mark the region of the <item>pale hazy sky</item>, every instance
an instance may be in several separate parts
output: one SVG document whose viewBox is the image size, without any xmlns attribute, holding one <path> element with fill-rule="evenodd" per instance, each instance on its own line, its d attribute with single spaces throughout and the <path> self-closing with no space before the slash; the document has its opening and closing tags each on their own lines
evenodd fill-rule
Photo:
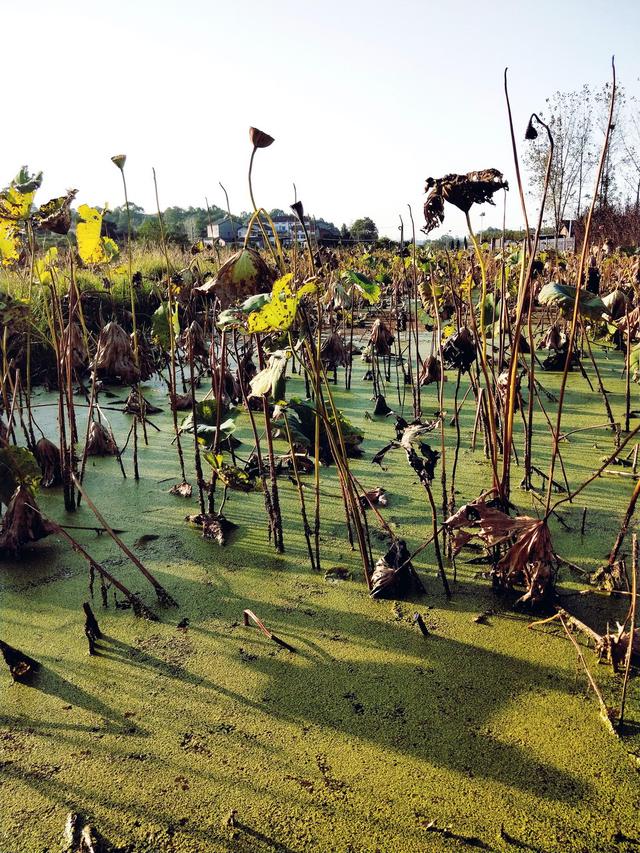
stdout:
<svg viewBox="0 0 640 853">
<path fill-rule="evenodd" d="M 276 137 L 275 145 L 258 153 L 254 173 L 257 204 L 286 209 L 293 200 L 293 180 L 306 210 L 338 224 L 369 214 L 383 232 L 396 237 L 400 213 L 408 223 L 407 204 L 412 204 L 417 230 L 423 225 L 424 180 L 427 176 L 496 166 L 512 181 L 513 165 L 502 85 L 503 68 L 509 65 L 510 89 L 520 143 L 530 112 L 542 109 L 547 95 L 609 80 L 611 55 L 615 53 L 619 80 L 632 90 L 637 84 L 639 68 L 640 0 L 539 0 L 535 2 L 459 0 L 398 0 L 392 3 L 361 0 L 242 0 L 129 0 L 82 0 L 0 0 L 2 26 L 3 108 L 0 185 L 6 184 L 22 164 L 45 172 L 41 201 L 72 187 L 79 188 L 78 202 L 121 204 L 121 178 L 109 156 L 126 152 L 130 198 L 152 213 L 155 209 L 151 168 L 158 170 L 161 205 L 203 206 L 205 194 L 211 203 L 225 206 L 218 180 L 227 185 L 233 212 L 250 208 L 246 177 L 250 149 L 248 126 L 255 125 Z M 514 227 L 523 223 L 515 191 L 510 192 L 506 218 Z M 463 233 L 462 216 L 449 209 L 443 232 Z M 501 225 L 502 209 L 486 207 L 485 225 Z"/>
</svg>

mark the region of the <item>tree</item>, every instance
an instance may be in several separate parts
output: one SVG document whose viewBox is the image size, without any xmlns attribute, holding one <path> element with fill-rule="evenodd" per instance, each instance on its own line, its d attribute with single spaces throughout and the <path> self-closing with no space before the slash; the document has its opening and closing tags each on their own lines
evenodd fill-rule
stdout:
<svg viewBox="0 0 640 853">
<path fill-rule="evenodd" d="M 340 229 L 340 237 L 341 241 L 346 242 L 350 241 L 352 239 L 350 231 L 345 223 L 343 223 Z"/>
<path fill-rule="evenodd" d="M 640 213 L 640 101 L 633 96 L 629 101 L 629 109 L 626 121 L 621 135 L 624 152 L 624 160 L 623 158 L 625 180 L 631 191 L 630 200 L 634 207 L 636 213 Z"/>
<path fill-rule="evenodd" d="M 127 205 L 122 205 L 108 211 L 104 216 L 105 231 L 106 235 L 114 239 L 126 239 L 128 232 L 128 228 Z M 135 237 L 137 230 L 145 220 L 146 216 L 143 208 L 129 201 L 129 210 L 131 221 L 132 236 Z"/>
<path fill-rule="evenodd" d="M 554 143 L 554 154 L 550 176 L 545 215 L 552 220 L 556 233 L 559 233 L 563 220 L 569 218 L 579 218 L 582 208 L 585 181 L 591 172 L 596 162 L 592 133 L 592 114 L 594 97 L 586 84 L 580 91 L 564 92 L 559 91 L 546 100 L 546 108 L 539 116 L 549 125 Z M 544 184 L 549 148 L 546 132 L 542 130 L 536 139 L 528 144 L 524 160 L 529 172 L 534 194 L 541 199 Z"/>
<path fill-rule="evenodd" d="M 333 245 L 340 242 L 341 233 L 335 225 L 331 222 L 326 221 L 321 218 L 315 219 L 316 231 L 316 235 L 319 243 L 327 245 Z"/>
<path fill-rule="evenodd" d="M 160 243 L 161 239 L 161 232 L 159 220 L 157 216 L 147 216 L 146 218 L 139 228 L 136 235 L 138 239 L 151 243 Z"/>
<path fill-rule="evenodd" d="M 351 235 L 354 240 L 361 242 L 375 242 L 378 238 L 378 231 L 377 227 L 371 218 L 367 217 L 363 217 L 353 222 L 350 228 Z"/>
<path fill-rule="evenodd" d="M 623 123 L 623 109 L 625 105 L 626 95 L 623 86 L 616 85 L 614 108 L 608 144 L 604 162 L 598 200 L 600 206 L 608 207 L 613 205 L 619 201 L 617 180 L 619 169 L 624 160 Z M 598 140 L 601 145 L 606 134 L 609 117 L 611 94 L 611 83 L 607 83 L 594 95 L 595 109 L 595 123 L 602 137 Z"/>
</svg>

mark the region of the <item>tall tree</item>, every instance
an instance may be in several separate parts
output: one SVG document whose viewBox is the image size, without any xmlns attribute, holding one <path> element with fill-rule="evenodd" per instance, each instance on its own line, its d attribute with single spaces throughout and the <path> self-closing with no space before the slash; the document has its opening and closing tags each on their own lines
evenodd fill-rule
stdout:
<svg viewBox="0 0 640 853">
<path fill-rule="evenodd" d="M 375 242 L 378 238 L 378 230 L 373 220 L 369 217 L 362 217 L 353 222 L 350 228 L 351 235 L 354 240 L 364 242 Z"/>
<path fill-rule="evenodd" d="M 619 183 L 618 179 L 620 168 L 624 159 L 623 138 L 624 109 L 626 101 L 626 95 L 623 87 L 619 83 L 616 87 L 616 94 L 610 134 L 603 169 L 598 201 L 601 207 L 611 207 L 619 201 Z M 597 140 L 598 148 L 605 135 L 609 118 L 609 107 L 611 99 L 611 83 L 606 83 L 594 94 L 595 116 L 595 125 L 601 137 Z"/>
<path fill-rule="evenodd" d="M 594 97 L 586 84 L 580 91 L 562 92 L 558 91 L 546 100 L 546 108 L 539 115 L 549 125 L 554 141 L 554 155 L 551 170 L 545 217 L 553 223 L 557 235 L 564 219 L 580 217 L 585 195 L 585 182 L 594 166 L 596 157 L 593 142 L 593 115 Z M 548 155 L 548 140 L 545 134 L 541 134 L 526 148 L 525 159 L 534 195 L 540 199 L 542 194 Z"/>
<path fill-rule="evenodd" d="M 622 131 L 621 138 L 624 155 L 623 159 L 625 180 L 630 189 L 631 201 L 637 214 L 640 212 L 640 102 L 637 98 L 633 97 L 628 100 L 628 110 Z"/>
</svg>

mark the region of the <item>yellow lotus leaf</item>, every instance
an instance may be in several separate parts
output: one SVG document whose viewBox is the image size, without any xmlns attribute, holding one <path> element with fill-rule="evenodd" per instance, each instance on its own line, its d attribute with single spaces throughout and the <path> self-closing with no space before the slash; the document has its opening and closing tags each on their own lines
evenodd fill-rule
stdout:
<svg viewBox="0 0 640 853">
<path fill-rule="evenodd" d="M 119 249 L 117 243 L 111 238 L 107 237 L 103 237 L 102 241 L 104 252 L 108 261 L 110 261 L 118 255 Z"/>
<path fill-rule="evenodd" d="M 288 331 L 294 322 L 300 300 L 303 295 L 316 291 L 316 284 L 311 281 L 299 287 L 295 293 L 291 289 L 290 283 L 293 275 L 289 273 L 279 279 L 274 283 L 271 298 L 262 308 L 249 314 L 247 322 L 249 333 L 272 331 Z"/>
<path fill-rule="evenodd" d="M 12 181 L 10 185 L 0 192 L 0 218 L 14 221 L 26 219 L 29 215 L 35 194 L 42 182 L 42 172 L 30 175 L 25 165 Z"/>
<path fill-rule="evenodd" d="M 20 241 L 15 223 L 9 220 L 0 219 L 0 263 L 4 266 L 9 266 L 19 260 L 20 254 Z"/>
<path fill-rule="evenodd" d="M 96 265 L 105 263 L 111 260 L 118 252 L 117 246 L 113 240 L 101 237 L 103 215 L 96 209 L 84 204 L 79 207 L 78 212 L 80 219 L 77 225 L 76 234 L 79 255 L 85 265 Z"/>
<path fill-rule="evenodd" d="M 55 247 L 51 247 L 42 258 L 35 262 L 35 269 L 36 279 L 43 285 L 47 285 L 51 284 L 53 280 L 52 271 L 56 264 L 58 256 L 58 249 Z"/>
</svg>

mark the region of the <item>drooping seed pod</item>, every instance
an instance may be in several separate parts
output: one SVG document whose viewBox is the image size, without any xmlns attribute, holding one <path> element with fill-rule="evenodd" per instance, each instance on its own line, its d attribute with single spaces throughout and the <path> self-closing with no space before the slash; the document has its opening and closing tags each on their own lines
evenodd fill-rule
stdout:
<svg viewBox="0 0 640 853">
<path fill-rule="evenodd" d="M 250 127 L 249 133 L 251 142 L 255 148 L 265 148 L 269 146 L 274 142 L 274 138 L 268 134 L 254 127 Z"/>
</svg>

